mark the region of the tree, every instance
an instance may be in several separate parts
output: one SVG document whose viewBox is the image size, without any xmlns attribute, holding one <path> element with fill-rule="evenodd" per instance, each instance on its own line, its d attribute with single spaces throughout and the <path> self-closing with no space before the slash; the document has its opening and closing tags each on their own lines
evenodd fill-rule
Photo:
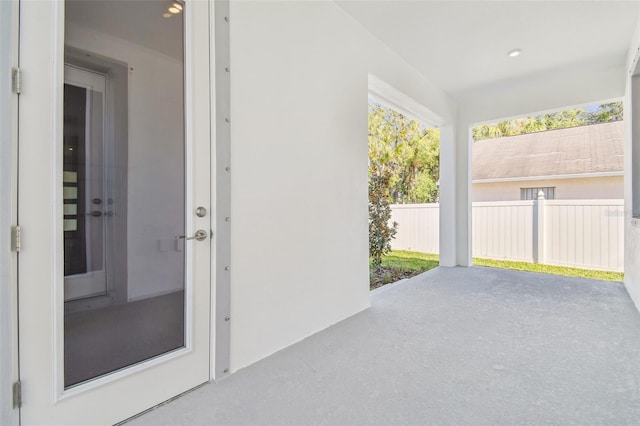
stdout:
<svg viewBox="0 0 640 426">
<path fill-rule="evenodd" d="M 381 269 L 382 257 L 391 250 L 391 239 L 394 238 L 397 231 L 397 223 L 393 222 L 390 226 L 391 214 L 391 210 L 389 202 L 389 189 L 391 174 L 389 169 L 380 169 L 374 166 L 369 177 L 369 254 L 375 267 Z"/>
<path fill-rule="evenodd" d="M 438 189 L 436 183 L 439 178 L 439 130 L 426 129 L 417 122 L 393 110 L 378 104 L 370 103 L 369 108 L 369 142 L 370 178 L 374 167 L 390 174 L 389 181 L 389 199 L 394 203 L 423 203 L 436 201 L 438 196 Z"/>
<path fill-rule="evenodd" d="M 374 266 L 380 270 L 383 256 L 391 250 L 391 242 L 397 231 L 397 224 L 391 222 L 391 212 L 390 203 L 423 203 L 436 201 L 438 196 L 439 162 L 439 131 L 425 128 L 417 122 L 393 110 L 379 104 L 369 103 L 369 251 Z"/>
<path fill-rule="evenodd" d="M 599 105 L 596 111 L 590 112 L 582 108 L 566 110 L 552 113 L 547 113 L 536 116 L 502 121 L 497 123 L 478 126 L 473 129 L 473 135 L 474 141 L 499 137 L 510 136 L 541 131 L 558 129 L 623 120 L 623 106 L 622 102 L 614 102 Z"/>
<path fill-rule="evenodd" d="M 601 104 L 598 109 L 594 112 L 590 113 L 589 117 L 591 122 L 597 123 L 601 123 L 615 121 L 619 121 L 623 119 L 623 106 L 622 102 L 615 102 L 611 103 Z"/>
</svg>

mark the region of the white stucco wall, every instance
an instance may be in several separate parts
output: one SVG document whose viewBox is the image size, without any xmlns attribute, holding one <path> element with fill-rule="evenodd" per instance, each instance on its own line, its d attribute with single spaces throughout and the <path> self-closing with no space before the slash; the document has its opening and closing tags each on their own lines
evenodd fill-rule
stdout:
<svg viewBox="0 0 640 426">
<path fill-rule="evenodd" d="M 640 311 L 640 219 L 632 219 L 632 157 L 636 157 L 635 167 L 640 167 L 640 119 L 640 86 L 638 82 L 632 85 L 632 75 L 640 73 L 640 69 L 636 66 L 640 49 L 640 20 L 630 48 L 627 63 L 628 72 L 624 102 L 625 114 L 631 117 L 630 121 L 625 119 L 624 164 L 625 173 L 624 186 L 625 212 L 625 252 L 624 281 L 628 292 Z M 635 195 L 640 198 L 640 193 Z"/>
<path fill-rule="evenodd" d="M 450 128 L 455 112 L 454 106 L 445 95 L 365 30 L 332 2 L 231 2 L 231 130 L 232 162 L 231 370 L 237 370 L 360 311 L 369 306 L 367 192 L 367 130 L 368 74 L 372 74 L 421 103 L 443 119 L 443 128 Z"/>
<path fill-rule="evenodd" d="M 623 176 L 605 176 L 607 177 L 540 180 L 530 180 L 488 183 L 472 183 L 472 201 L 507 201 L 520 200 L 520 188 L 548 187 L 555 187 L 555 199 L 559 200 L 580 199 L 620 199 L 624 198 L 623 183 Z"/>
</svg>

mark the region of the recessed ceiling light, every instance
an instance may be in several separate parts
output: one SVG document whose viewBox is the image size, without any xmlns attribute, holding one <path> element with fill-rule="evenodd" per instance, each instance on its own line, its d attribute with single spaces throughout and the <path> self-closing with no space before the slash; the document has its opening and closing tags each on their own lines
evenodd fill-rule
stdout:
<svg viewBox="0 0 640 426">
<path fill-rule="evenodd" d="M 183 8 L 182 4 L 175 2 L 173 3 L 173 7 L 174 7 L 182 12 Z"/>
<path fill-rule="evenodd" d="M 163 16 L 163 18 L 169 18 L 173 15 L 170 13 L 165 13 L 161 16 Z"/>
<path fill-rule="evenodd" d="M 177 8 L 173 6 L 172 6 L 168 8 L 168 11 L 173 14 L 177 14 L 180 13 L 180 9 Z"/>
<path fill-rule="evenodd" d="M 522 51 L 521 49 L 514 49 L 510 51 L 509 50 L 508 55 L 510 57 L 516 57 L 520 55 Z"/>
</svg>

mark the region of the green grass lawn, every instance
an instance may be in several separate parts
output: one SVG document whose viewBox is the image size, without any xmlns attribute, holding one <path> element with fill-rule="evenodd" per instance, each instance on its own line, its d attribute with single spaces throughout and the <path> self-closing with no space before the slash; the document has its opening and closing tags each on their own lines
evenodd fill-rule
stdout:
<svg viewBox="0 0 640 426">
<path fill-rule="evenodd" d="M 473 258 L 474 265 L 526 271 L 542 273 L 599 280 L 614 281 L 623 281 L 624 277 L 624 273 L 606 271 L 590 270 L 576 268 L 538 264 L 534 264 L 525 262 L 503 261 L 488 259 Z"/>
<path fill-rule="evenodd" d="M 416 252 L 404 251 L 393 251 L 382 259 L 382 266 L 379 271 L 370 264 L 370 288 L 374 289 L 383 285 L 394 282 L 404 278 L 408 278 L 437 267 L 439 263 L 439 256 L 434 254 L 428 254 Z"/>
<path fill-rule="evenodd" d="M 439 256 L 435 254 L 429 254 L 407 251 L 393 251 L 382 259 L 382 266 L 379 271 L 370 264 L 370 288 L 373 289 L 389 283 L 395 282 L 404 278 L 408 278 L 437 267 L 439 262 Z M 473 258 L 474 265 L 526 271 L 600 280 L 623 281 L 623 273 L 588 270 L 575 268 L 518 262 Z"/>
</svg>

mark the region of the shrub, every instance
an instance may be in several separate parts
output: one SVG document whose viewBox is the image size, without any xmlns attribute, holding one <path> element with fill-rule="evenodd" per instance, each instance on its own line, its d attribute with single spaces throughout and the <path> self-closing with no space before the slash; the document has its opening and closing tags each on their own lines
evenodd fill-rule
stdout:
<svg viewBox="0 0 640 426">
<path fill-rule="evenodd" d="M 369 254 L 375 267 L 380 268 L 382 261 L 382 256 L 391 251 L 391 239 L 394 238 L 397 231 L 397 223 L 393 222 L 390 226 L 391 214 L 391 210 L 389 202 L 389 189 L 391 174 L 388 170 L 380 170 L 377 166 L 372 166 L 369 178 Z"/>
</svg>

